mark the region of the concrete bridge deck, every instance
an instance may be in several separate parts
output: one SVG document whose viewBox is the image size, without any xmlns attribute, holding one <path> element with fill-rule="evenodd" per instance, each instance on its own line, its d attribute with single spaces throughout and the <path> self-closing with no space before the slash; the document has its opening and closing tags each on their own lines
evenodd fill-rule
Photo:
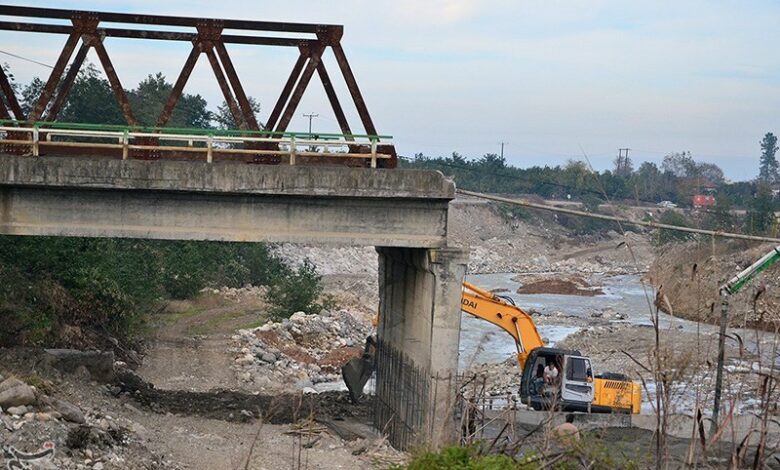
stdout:
<svg viewBox="0 0 780 470">
<path fill-rule="evenodd" d="M 454 196 L 454 184 L 437 172 L 333 167 L 248 165 L 232 163 L 212 164 L 164 160 L 150 161 L 60 157 L 25 157 L 3 156 L 0 160 L 0 234 L 203 240 L 286 242 L 429 248 L 445 246 L 446 240 L 447 204 Z"/>
</svg>

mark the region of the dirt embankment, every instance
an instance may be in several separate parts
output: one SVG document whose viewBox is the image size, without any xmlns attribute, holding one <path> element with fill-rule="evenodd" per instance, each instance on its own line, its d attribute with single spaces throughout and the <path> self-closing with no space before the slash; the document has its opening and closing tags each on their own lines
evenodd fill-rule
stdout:
<svg viewBox="0 0 780 470">
<path fill-rule="evenodd" d="M 712 323 L 717 323 L 720 316 L 720 304 L 719 287 L 742 270 L 750 265 L 773 248 L 770 244 L 748 244 L 744 242 L 732 242 L 715 244 L 691 242 L 672 246 L 664 251 L 653 264 L 645 278 L 660 290 L 656 300 L 657 306 L 668 313 L 689 319 Z M 780 324 L 780 311 L 777 307 L 780 303 L 780 265 L 776 265 L 761 273 L 739 292 L 729 297 L 730 327 L 751 327 L 757 325 L 763 328 L 771 329 Z"/>
<path fill-rule="evenodd" d="M 645 234 L 628 231 L 625 236 L 614 231 L 586 236 L 576 234 L 557 221 L 555 217 L 533 213 L 529 218 L 517 218 L 503 213 L 498 205 L 471 198 L 459 198 L 451 203 L 448 218 L 448 233 L 451 245 L 464 247 L 470 252 L 468 270 L 472 274 L 482 273 L 525 272 L 533 273 L 554 272 L 603 273 L 619 274 L 645 272 L 655 256 L 649 237 Z M 275 246 L 275 252 L 294 266 L 308 257 L 326 277 L 350 275 L 376 279 L 378 270 L 376 250 L 369 247 L 333 247 L 284 244 Z"/>
</svg>

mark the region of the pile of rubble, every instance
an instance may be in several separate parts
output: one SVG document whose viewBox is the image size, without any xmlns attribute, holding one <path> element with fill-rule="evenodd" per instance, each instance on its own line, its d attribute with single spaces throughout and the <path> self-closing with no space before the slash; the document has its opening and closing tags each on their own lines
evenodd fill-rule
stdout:
<svg viewBox="0 0 780 470">
<path fill-rule="evenodd" d="M 115 418 L 93 409 L 85 410 L 65 400 L 52 396 L 51 391 L 57 388 L 50 383 L 37 377 L 29 381 L 37 386 L 13 376 L 4 379 L 0 376 L 0 465 L 4 468 L 42 468 L 103 470 L 123 468 L 179 468 L 176 464 L 154 455 L 142 446 L 134 434 L 135 424 L 120 418 Z"/>
<path fill-rule="evenodd" d="M 340 369 L 343 364 L 362 353 L 365 340 L 372 330 L 370 323 L 345 310 L 339 310 L 316 315 L 308 315 L 300 311 L 280 322 L 270 322 L 254 329 L 242 330 L 232 337 L 235 344 L 232 350 L 236 355 L 234 369 L 243 383 L 263 391 L 288 391 L 292 388 L 312 392 L 332 389 L 341 382 Z"/>
</svg>

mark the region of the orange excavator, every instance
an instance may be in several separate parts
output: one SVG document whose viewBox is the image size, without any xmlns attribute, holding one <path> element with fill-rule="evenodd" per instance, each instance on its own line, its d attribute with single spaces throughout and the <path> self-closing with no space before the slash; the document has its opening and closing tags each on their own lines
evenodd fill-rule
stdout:
<svg viewBox="0 0 780 470">
<path fill-rule="evenodd" d="M 622 374 L 608 373 L 594 376 L 590 358 L 582 355 L 579 351 L 545 347 L 544 342 L 529 314 L 515 305 L 511 298 L 499 295 L 464 282 L 461 303 L 462 311 L 494 324 L 512 336 L 517 347 L 517 359 L 522 372 L 519 395 L 521 402 L 537 410 L 554 408 L 566 411 L 639 413 L 641 401 L 641 386 Z M 354 401 L 359 398 L 366 383 L 375 369 L 373 352 L 374 339 L 369 337 L 362 357 L 353 359 L 342 368 L 342 375 Z"/>
</svg>

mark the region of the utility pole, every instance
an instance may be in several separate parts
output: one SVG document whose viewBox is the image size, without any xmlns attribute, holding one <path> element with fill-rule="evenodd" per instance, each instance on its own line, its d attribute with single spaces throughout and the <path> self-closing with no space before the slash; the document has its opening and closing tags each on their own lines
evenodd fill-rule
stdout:
<svg viewBox="0 0 780 470">
<path fill-rule="evenodd" d="M 616 168 L 615 170 L 618 175 L 622 175 L 628 167 L 629 157 L 630 148 L 619 148 L 619 153 L 616 164 Z"/>
<path fill-rule="evenodd" d="M 502 141 L 501 143 L 500 141 L 501 149 L 500 156 L 503 161 L 504 155 L 504 148 L 507 143 L 508 145 L 508 142 L 506 142 Z"/>
<path fill-rule="evenodd" d="M 312 119 L 318 117 L 318 114 L 312 113 L 307 113 L 309 114 L 304 113 L 303 116 L 308 118 L 309 120 L 309 136 L 310 140 L 312 136 Z"/>
</svg>

